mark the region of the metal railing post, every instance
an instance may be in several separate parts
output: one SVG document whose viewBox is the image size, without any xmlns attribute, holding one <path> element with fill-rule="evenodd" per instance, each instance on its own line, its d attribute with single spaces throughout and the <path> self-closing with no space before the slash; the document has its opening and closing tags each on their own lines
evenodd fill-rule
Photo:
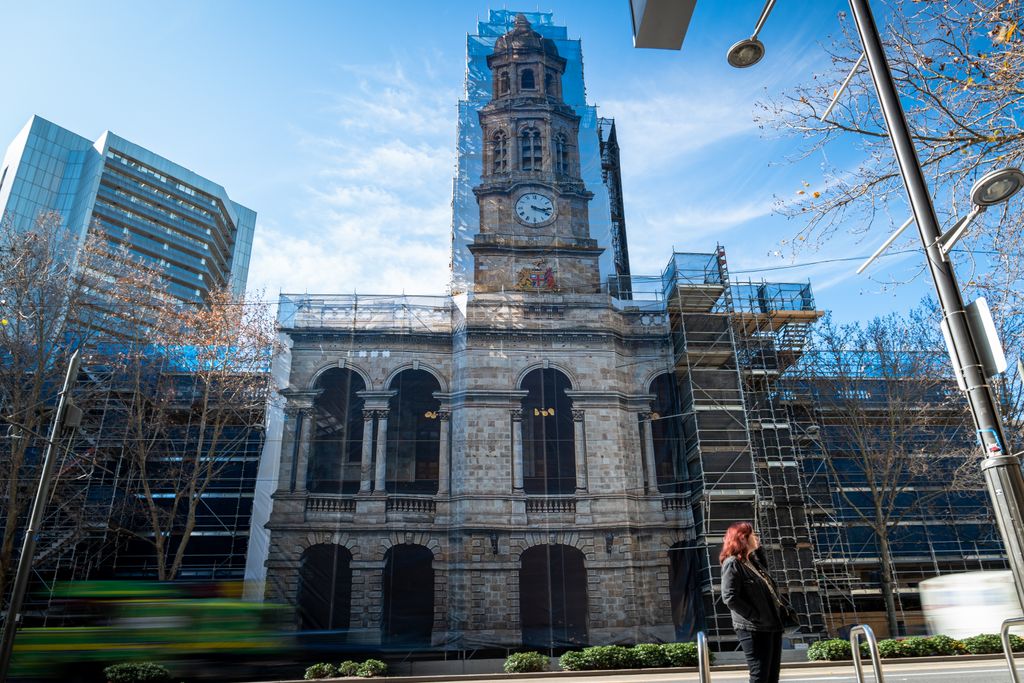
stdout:
<svg viewBox="0 0 1024 683">
<path fill-rule="evenodd" d="M 1009 627 L 1015 624 L 1024 624 L 1024 617 L 1013 617 L 1005 620 L 1001 625 L 1000 636 L 1012 683 L 1021 683 L 1014 658 L 1010 640 Z"/>
<path fill-rule="evenodd" d="M 864 683 L 863 671 L 857 635 L 863 634 L 869 646 L 869 653 L 871 658 L 873 671 L 876 683 L 884 683 L 879 651 L 876 638 L 871 628 L 865 623 L 852 628 L 849 635 L 855 672 L 858 683 Z"/>
<path fill-rule="evenodd" d="M 710 670 L 709 671 L 710 661 L 710 655 L 707 643 L 707 639 L 703 631 L 697 633 L 697 653 L 698 665 L 699 683 L 711 683 Z"/>
</svg>

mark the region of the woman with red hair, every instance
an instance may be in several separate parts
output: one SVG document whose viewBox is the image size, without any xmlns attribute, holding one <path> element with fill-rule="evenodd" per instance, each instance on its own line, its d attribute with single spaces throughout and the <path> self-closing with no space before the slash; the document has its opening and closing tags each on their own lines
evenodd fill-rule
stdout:
<svg viewBox="0 0 1024 683">
<path fill-rule="evenodd" d="M 732 622 L 747 662 L 751 683 L 778 683 L 781 663 L 781 638 L 783 630 L 783 604 L 778 594 L 777 586 L 759 552 L 759 540 L 750 522 L 736 522 L 729 527 L 724 537 L 720 555 L 722 600 L 731 612 Z"/>
</svg>

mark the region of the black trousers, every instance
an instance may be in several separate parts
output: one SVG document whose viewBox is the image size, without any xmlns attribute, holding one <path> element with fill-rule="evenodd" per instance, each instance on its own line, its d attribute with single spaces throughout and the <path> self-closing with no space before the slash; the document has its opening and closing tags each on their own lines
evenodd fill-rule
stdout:
<svg viewBox="0 0 1024 683">
<path fill-rule="evenodd" d="M 782 631 L 747 631 L 738 629 L 736 633 L 747 662 L 749 673 L 749 683 L 778 683 L 780 674 Z"/>
</svg>

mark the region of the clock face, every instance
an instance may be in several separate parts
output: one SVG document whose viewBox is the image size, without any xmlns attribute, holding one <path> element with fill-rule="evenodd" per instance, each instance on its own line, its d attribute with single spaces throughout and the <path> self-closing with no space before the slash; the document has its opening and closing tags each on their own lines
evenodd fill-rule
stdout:
<svg viewBox="0 0 1024 683">
<path fill-rule="evenodd" d="M 555 216 L 555 208 L 551 199 L 543 194 L 530 192 L 522 195 L 516 202 L 515 211 L 517 219 L 524 224 L 534 226 L 550 221 Z"/>
</svg>

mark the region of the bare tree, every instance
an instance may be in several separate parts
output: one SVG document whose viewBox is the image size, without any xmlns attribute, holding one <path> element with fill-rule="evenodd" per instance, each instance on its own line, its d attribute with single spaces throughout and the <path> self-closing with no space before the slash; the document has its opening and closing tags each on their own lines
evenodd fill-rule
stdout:
<svg viewBox="0 0 1024 683">
<path fill-rule="evenodd" d="M 125 326 L 118 316 L 124 309 L 110 303 L 115 300 L 131 301 L 139 297 L 139 279 L 147 277 L 147 268 L 130 260 L 123 251 L 114 249 L 93 230 L 83 238 L 63 225 L 60 213 L 44 213 L 27 229 L 19 229 L 7 218 L 0 225 L 0 418 L 0 476 L 0 527 L 0 596 L 5 594 L 19 529 L 36 485 L 38 460 L 70 355 L 77 348 L 94 346 L 111 330 Z M 89 456 L 63 449 L 59 474 L 72 472 L 80 458 Z M 75 398 L 80 407 L 88 408 L 89 394 L 87 385 Z M 59 475 L 53 494 L 54 503 L 60 505 L 64 492 Z M 40 544 L 39 555 L 51 550 Z"/>
<path fill-rule="evenodd" d="M 120 353 L 121 402 L 124 422 L 123 456 L 131 463 L 133 495 L 139 502 L 134 523 L 123 524 L 119 530 L 152 545 L 158 580 L 173 580 L 179 573 L 207 491 L 243 449 L 252 429 L 260 429 L 271 390 L 268 364 L 275 344 L 274 320 L 266 303 L 234 296 L 225 288 L 212 291 L 203 306 L 168 302 L 154 317 L 146 331 Z"/>
<path fill-rule="evenodd" d="M 940 219 L 948 226 L 969 211 L 969 188 L 982 173 L 995 168 L 1021 165 L 1024 160 L 1024 87 L 1024 4 L 1010 0 L 959 0 L 949 1 L 887 0 L 878 12 L 887 54 Z M 796 159 L 827 150 L 832 142 L 853 143 L 863 151 L 863 159 L 853 167 L 829 166 L 825 153 L 823 176 L 799 189 L 803 202 L 779 201 L 780 211 L 803 222 L 791 243 L 796 248 L 819 246 L 840 230 L 863 235 L 870 233 L 872 246 L 909 214 L 904 187 L 866 66 L 860 69 L 830 115 L 823 121 L 819 118 L 862 51 L 852 20 L 840 11 L 840 35 L 830 36 L 825 48 L 831 56 L 833 68 L 772 99 L 760 103 L 759 121 L 765 128 L 804 140 Z M 1006 326 L 1001 332 L 1012 348 L 1020 348 L 1024 260 L 1024 214 L 1018 205 L 991 208 L 964 242 L 956 258 L 960 279 L 966 287 L 987 296 L 997 322 Z M 920 246 L 909 230 L 904 243 Z"/>
<path fill-rule="evenodd" d="M 814 455 L 823 465 L 844 526 L 840 533 L 850 533 L 850 528 L 860 526 L 869 529 L 880 560 L 880 586 L 891 635 L 898 634 L 893 542 L 900 524 L 912 518 L 929 518 L 950 522 L 949 496 L 966 491 L 984 492 L 976 462 L 968 456 L 972 453 L 968 414 L 945 367 L 946 359 L 932 331 L 932 316 L 919 308 L 908 318 L 893 316 L 878 318 L 866 324 L 836 325 L 828 318 L 818 327 L 810 350 L 798 372 L 797 385 L 810 397 L 805 418 L 819 428 Z"/>
</svg>

